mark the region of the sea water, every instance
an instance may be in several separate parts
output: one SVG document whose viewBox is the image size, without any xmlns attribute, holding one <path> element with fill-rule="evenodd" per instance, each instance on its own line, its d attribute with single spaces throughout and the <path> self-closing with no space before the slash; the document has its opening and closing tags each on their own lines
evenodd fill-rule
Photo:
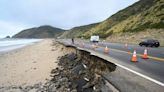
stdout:
<svg viewBox="0 0 164 92">
<path fill-rule="evenodd" d="M 43 39 L 0 39 L 0 53 L 3 52 L 5 52 L 20 48 L 24 47 L 25 46 L 29 45 L 42 40 Z"/>
</svg>

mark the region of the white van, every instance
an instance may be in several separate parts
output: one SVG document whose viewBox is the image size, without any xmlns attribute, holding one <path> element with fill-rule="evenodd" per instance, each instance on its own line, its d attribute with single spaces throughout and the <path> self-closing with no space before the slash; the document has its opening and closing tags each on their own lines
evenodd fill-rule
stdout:
<svg viewBox="0 0 164 92">
<path fill-rule="evenodd" d="M 99 41 L 99 36 L 95 35 L 94 35 L 90 37 L 90 41 L 96 43 L 94 42 L 98 43 Z"/>
</svg>

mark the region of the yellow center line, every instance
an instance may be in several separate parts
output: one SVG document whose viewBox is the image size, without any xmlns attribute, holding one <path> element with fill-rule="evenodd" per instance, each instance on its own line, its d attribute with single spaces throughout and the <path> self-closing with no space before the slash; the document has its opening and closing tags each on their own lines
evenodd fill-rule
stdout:
<svg viewBox="0 0 164 92">
<path fill-rule="evenodd" d="M 133 53 L 121 50 L 109 48 L 110 51 L 110 49 L 114 51 L 121 52 L 125 53 L 130 54 L 132 55 Z M 164 59 L 162 58 L 161 58 L 150 56 L 147 57 L 149 58 L 160 61 L 164 61 Z M 139 56 L 143 56 L 141 54 L 137 54 Z M 99 46 L 99 47 L 103 47 L 104 48 L 103 46 Z"/>
</svg>

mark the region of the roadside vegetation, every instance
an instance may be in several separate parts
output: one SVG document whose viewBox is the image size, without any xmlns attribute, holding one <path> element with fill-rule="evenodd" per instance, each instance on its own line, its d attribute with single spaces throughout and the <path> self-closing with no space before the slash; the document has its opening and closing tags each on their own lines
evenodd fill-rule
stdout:
<svg viewBox="0 0 164 92">
<path fill-rule="evenodd" d="M 74 38 L 72 37 L 80 38 L 83 36 L 81 35 L 88 31 L 92 28 L 97 26 L 99 23 L 95 23 L 93 24 L 85 25 L 77 27 L 75 27 L 69 30 L 70 31 L 66 31 L 59 37 L 64 38 Z"/>
<path fill-rule="evenodd" d="M 137 32 L 144 31 L 145 31 L 148 29 L 163 29 L 164 27 L 164 0 L 142 0 L 130 6 L 125 9 L 124 9 L 113 15 L 106 20 L 101 23 L 97 26 L 93 28 L 89 31 L 88 31 L 83 35 L 85 38 L 89 38 L 92 35 L 98 35 L 102 38 L 107 38 L 110 36 L 112 36 L 117 34 L 128 33 L 126 32 L 132 33 L 136 33 L 137 36 Z"/>
</svg>

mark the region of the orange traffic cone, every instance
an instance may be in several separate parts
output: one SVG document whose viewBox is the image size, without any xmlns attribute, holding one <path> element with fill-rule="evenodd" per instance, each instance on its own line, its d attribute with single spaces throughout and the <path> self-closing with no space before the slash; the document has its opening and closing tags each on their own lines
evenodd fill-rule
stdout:
<svg viewBox="0 0 164 92">
<path fill-rule="evenodd" d="M 144 54 L 142 56 L 143 59 L 148 59 L 147 49 L 145 47 Z"/>
<path fill-rule="evenodd" d="M 131 59 L 132 62 L 137 62 L 137 59 L 136 50 L 134 50 L 133 55 Z"/>
<path fill-rule="evenodd" d="M 104 50 L 104 53 L 108 54 L 109 52 L 109 48 L 106 46 Z"/>
</svg>

